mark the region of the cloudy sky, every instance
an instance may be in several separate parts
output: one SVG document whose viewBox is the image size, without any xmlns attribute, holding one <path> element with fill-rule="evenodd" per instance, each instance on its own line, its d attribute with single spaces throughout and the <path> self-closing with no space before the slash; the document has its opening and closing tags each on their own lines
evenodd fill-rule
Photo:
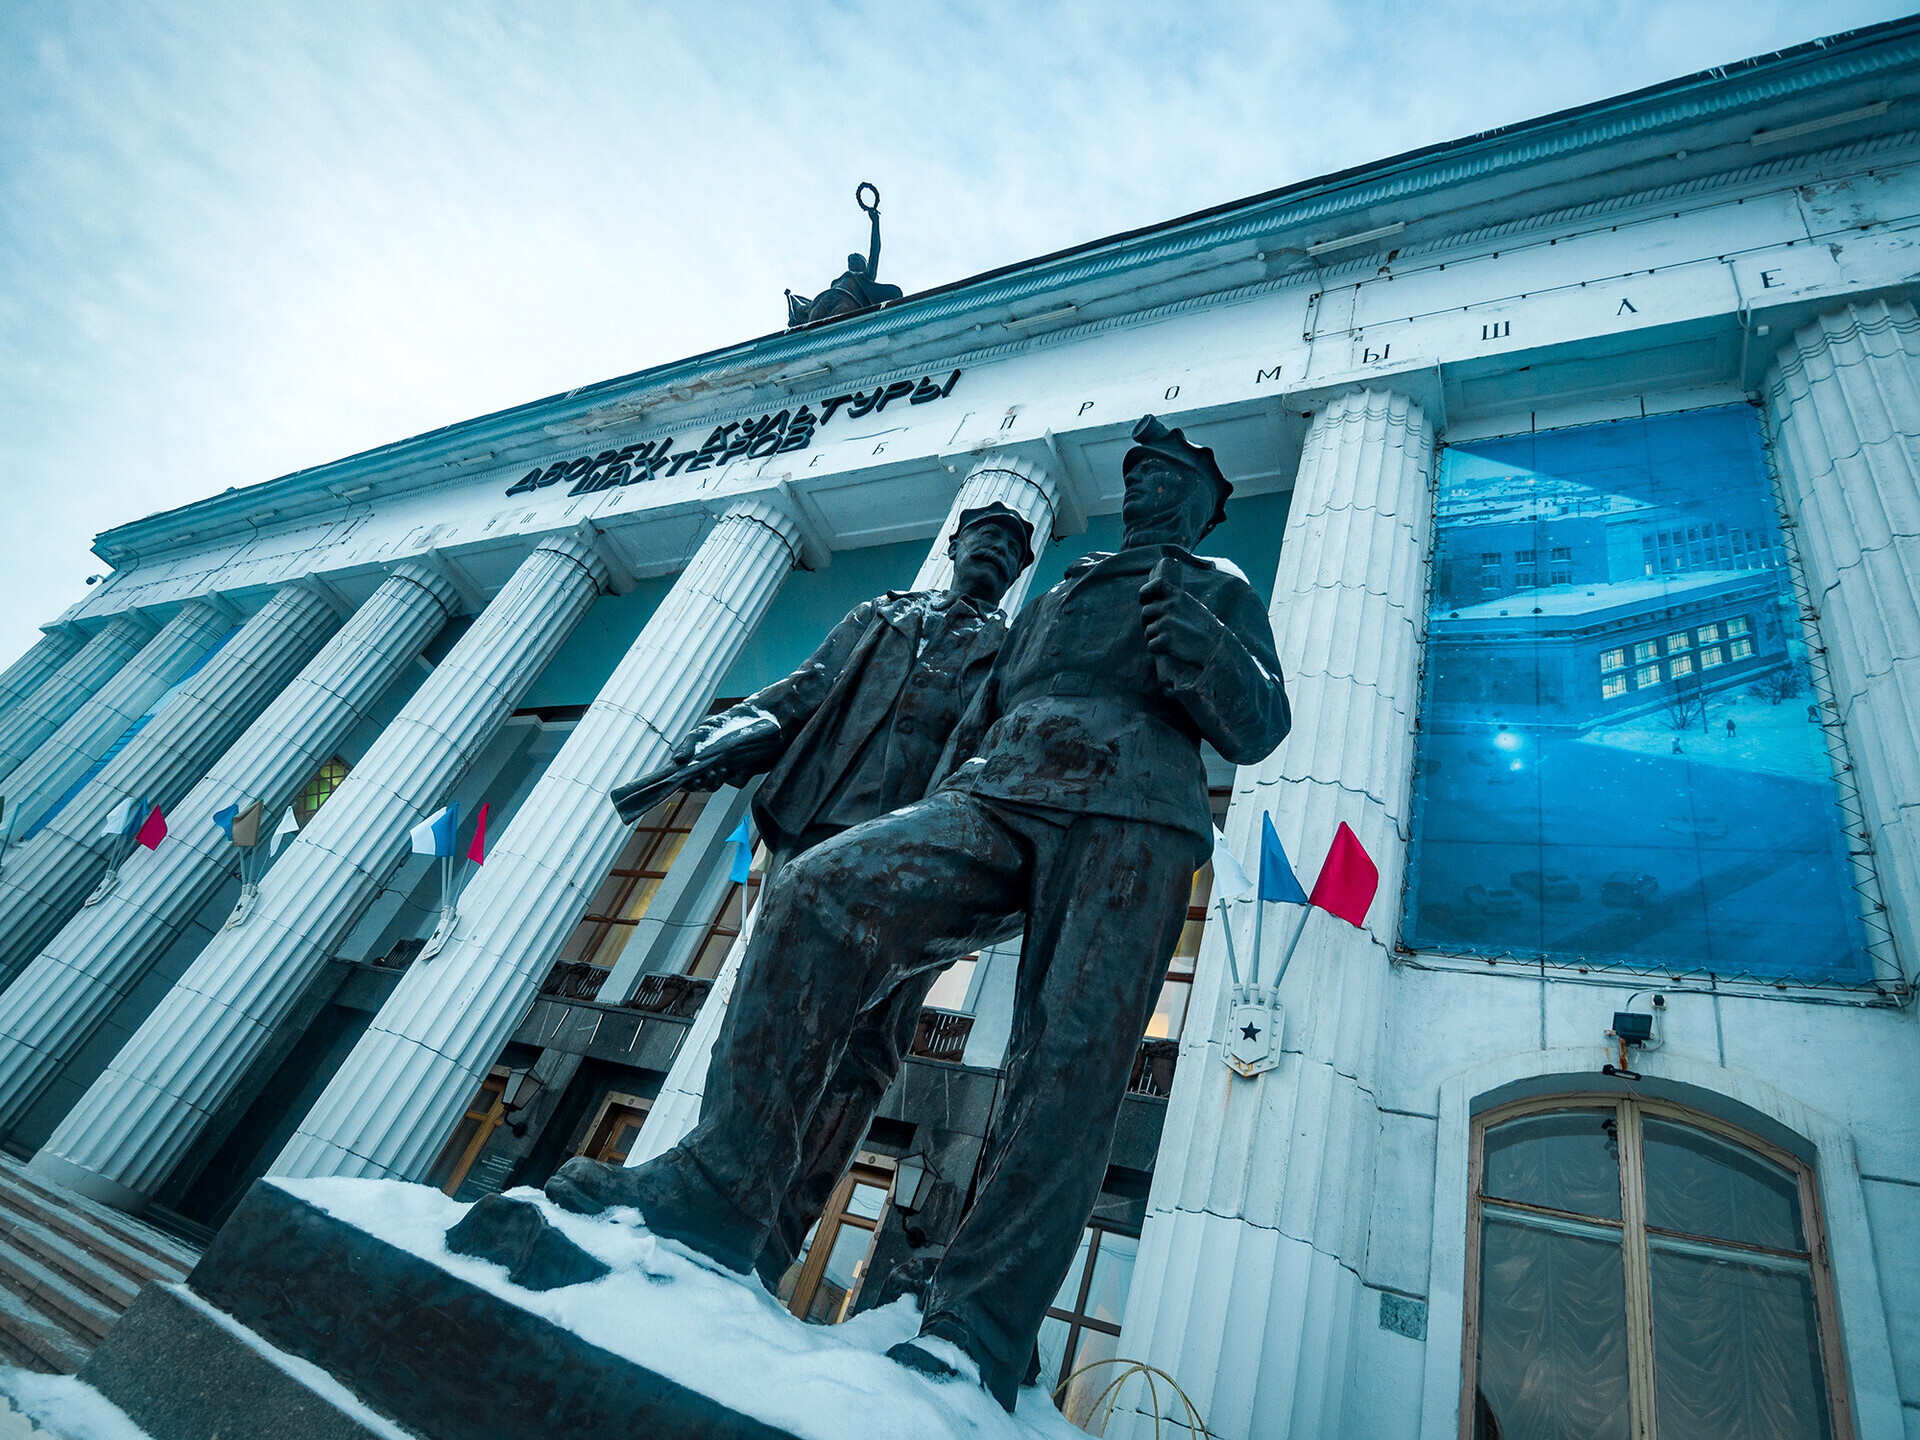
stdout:
<svg viewBox="0 0 1920 1440">
<path fill-rule="evenodd" d="M 87 549 L 99 529 L 457 420 L 780 328 L 783 285 L 811 294 L 865 238 L 850 192 L 867 178 L 883 191 L 884 279 L 917 289 L 1364 161 L 1526 118 L 1902 13 L 1894 0 L 1541 0 L 1048 4 L 523 3 L 73 3 L 0 0 L 0 489 L 7 542 L 0 563 L 0 665 L 10 661 L 104 567 Z"/>
</svg>

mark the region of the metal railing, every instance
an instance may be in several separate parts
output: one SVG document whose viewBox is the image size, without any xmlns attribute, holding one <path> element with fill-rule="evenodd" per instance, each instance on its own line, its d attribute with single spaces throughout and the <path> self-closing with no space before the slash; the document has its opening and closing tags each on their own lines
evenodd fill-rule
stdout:
<svg viewBox="0 0 1920 1440">
<path fill-rule="evenodd" d="M 950 1063 L 961 1062 L 974 1021 L 973 1015 L 928 1008 L 922 1008 L 909 1052 L 913 1056 Z"/>
<path fill-rule="evenodd" d="M 622 1003 L 624 1007 L 644 1012 L 680 1018 L 692 1018 L 698 1011 L 712 987 L 712 980 L 671 973 L 654 973 L 643 976 L 635 994 Z"/>
<path fill-rule="evenodd" d="M 1177 1040 L 1145 1039 L 1137 1051 L 1128 1086 L 1128 1093 L 1154 1097 L 1164 1097 L 1170 1093 L 1177 1062 L 1179 1046 Z"/>
</svg>

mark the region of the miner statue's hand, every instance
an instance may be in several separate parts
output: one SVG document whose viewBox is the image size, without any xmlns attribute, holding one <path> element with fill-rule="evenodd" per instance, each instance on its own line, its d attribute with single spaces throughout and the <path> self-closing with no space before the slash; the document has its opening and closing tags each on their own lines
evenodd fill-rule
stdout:
<svg viewBox="0 0 1920 1440">
<path fill-rule="evenodd" d="M 778 757 L 782 744 L 778 721 L 764 710 L 744 706 L 710 716 L 695 726 L 674 746 L 670 756 L 674 766 L 691 768 L 700 778 L 689 780 L 688 789 L 711 790 L 735 783 L 762 771 Z"/>
<path fill-rule="evenodd" d="M 1179 562 L 1165 558 L 1157 563 L 1139 593 L 1147 645 L 1162 683 L 1171 688 L 1189 688 L 1195 684 L 1226 629 L 1209 609 L 1184 589 Z"/>
</svg>

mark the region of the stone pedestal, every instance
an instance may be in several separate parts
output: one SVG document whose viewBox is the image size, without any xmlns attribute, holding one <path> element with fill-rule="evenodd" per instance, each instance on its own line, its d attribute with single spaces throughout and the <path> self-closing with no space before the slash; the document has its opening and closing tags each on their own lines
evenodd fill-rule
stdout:
<svg viewBox="0 0 1920 1440">
<path fill-rule="evenodd" d="M 8 1134 L 234 868 L 236 851 L 207 817 L 227 805 L 263 802 L 263 832 L 269 832 L 289 803 L 453 613 L 458 599 L 438 572 L 416 562 L 404 562 L 266 708 L 176 808 L 169 838 L 157 852 L 135 851 L 110 895 L 77 913 L 0 996 L 0 1137 Z"/>
<path fill-rule="evenodd" d="M 630 1440 L 793 1440 L 787 1433 L 737 1413 L 290 1195 L 264 1182 L 251 1191 L 183 1286 L 150 1285 L 96 1350 L 80 1374 L 156 1440 L 205 1440 L 210 1434 L 264 1440 L 394 1440 L 406 1432 L 436 1440 Z"/>
<path fill-rule="evenodd" d="M 128 800 L 156 805 L 186 831 L 207 825 L 206 813 L 175 814 L 177 805 L 218 754 L 241 733 L 317 649 L 338 623 L 329 605 L 307 586 L 285 586 L 209 659 L 9 863 L 0 881 L 0 982 L 11 981 L 74 914 L 110 865 L 110 850 L 124 842 L 100 834 L 104 822 Z"/>
<path fill-rule="evenodd" d="M 127 614 L 110 620 L 79 649 L 12 705 L 0 720 L 0 779 L 5 779 L 23 763 L 131 659 L 152 637 L 154 628 L 138 616 Z"/>
<path fill-rule="evenodd" d="M 1248 1081 L 1222 1063 L 1228 984 L 1217 915 L 1205 939 L 1118 1352 L 1172 1373 L 1222 1440 L 1272 1433 L 1300 1439 L 1341 1435 L 1347 1335 L 1360 1315 L 1377 1109 L 1372 1095 L 1404 859 L 1424 617 L 1434 435 L 1418 405 L 1397 394 L 1369 390 L 1330 402 L 1314 420 L 1303 451 L 1274 590 L 1273 627 L 1295 718 L 1291 736 L 1261 767 L 1241 770 L 1227 832 L 1251 870 L 1263 811 L 1269 812 L 1299 875 L 1310 885 L 1341 821 L 1348 822 L 1379 866 L 1381 883 L 1364 931 L 1312 910 L 1281 991 L 1286 1027 L 1280 1066 Z M 1275 904 L 1264 928 L 1261 975 L 1270 980 L 1301 912 Z M 1116 1416 L 1110 1436 L 1153 1435 L 1148 1415 Z M 1244 973 L 1252 919 L 1245 901 L 1233 916 Z"/>
<path fill-rule="evenodd" d="M 41 819 L 117 740 L 196 665 L 232 627 L 226 615 L 204 600 L 188 603 L 92 692 L 5 780 L 12 833 L 17 839 Z"/>
<path fill-rule="evenodd" d="M 589 608 L 607 577 L 603 564 L 578 540 L 557 537 L 541 543 L 411 698 L 343 783 L 268 872 L 247 921 L 215 937 L 67 1117 L 32 1163 L 39 1172 L 96 1200 L 136 1212 L 145 1206 L 293 1009 L 308 983 L 408 850 L 408 829 L 435 810 Z"/>
<path fill-rule="evenodd" d="M 1875 301 L 1828 313 L 1799 331 L 1780 352 L 1763 386 L 1775 464 L 1796 537 L 1839 712 L 1854 757 L 1868 833 L 1850 838 L 1868 844 L 1883 875 L 1896 948 L 1910 976 L 1920 964 L 1920 864 L 1920 319 L 1911 303 Z"/>
<path fill-rule="evenodd" d="M 382 1175 L 413 1179 L 425 1174 L 534 998 L 564 941 L 578 922 L 628 835 L 606 795 L 613 785 L 666 763 L 671 744 L 707 711 L 719 685 L 800 555 L 800 533 L 780 505 L 757 498 L 737 502 L 713 528 L 513 820 L 462 898 L 456 933 L 437 957 L 413 965 L 270 1170 L 275 1175 Z"/>
</svg>

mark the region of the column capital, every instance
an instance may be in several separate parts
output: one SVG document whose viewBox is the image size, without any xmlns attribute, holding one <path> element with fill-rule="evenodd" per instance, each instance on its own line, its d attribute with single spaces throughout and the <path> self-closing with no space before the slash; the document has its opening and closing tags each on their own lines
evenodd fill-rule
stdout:
<svg viewBox="0 0 1920 1440">
<path fill-rule="evenodd" d="M 386 566 L 382 587 L 393 581 L 409 584 L 424 592 L 450 617 L 458 612 L 461 600 L 458 590 L 438 566 L 424 559 L 407 559 Z M 308 576 L 311 582 L 319 577 Z"/>
<path fill-rule="evenodd" d="M 778 535 L 788 548 L 794 568 L 820 569 L 830 563 L 831 549 L 822 533 L 806 516 L 798 495 L 789 482 L 783 482 L 776 488 L 735 497 L 717 517 L 718 522 L 734 518 L 746 519 L 764 525 Z"/>
<path fill-rule="evenodd" d="M 592 578 L 597 592 L 604 593 L 608 590 L 612 577 L 605 562 L 600 557 L 593 546 L 576 534 L 562 533 L 547 536 L 535 548 L 534 554 L 545 552 L 563 556 L 578 563 Z"/>
</svg>

